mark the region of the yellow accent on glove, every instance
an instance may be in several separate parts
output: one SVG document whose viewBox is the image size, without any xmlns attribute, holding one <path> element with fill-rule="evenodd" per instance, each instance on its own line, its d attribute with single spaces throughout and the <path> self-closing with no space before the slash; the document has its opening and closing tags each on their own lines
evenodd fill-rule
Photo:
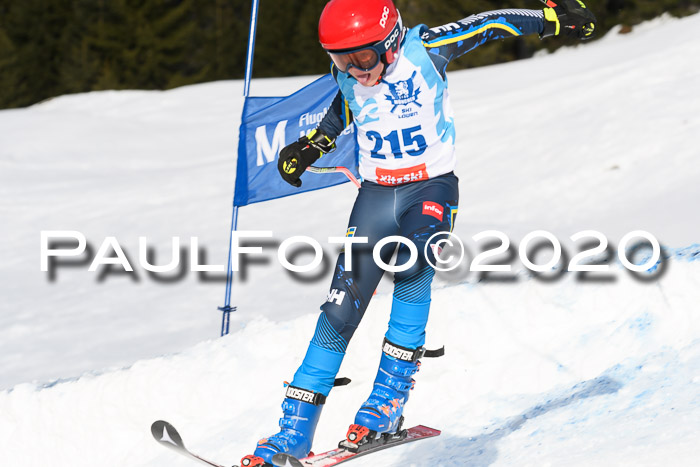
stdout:
<svg viewBox="0 0 700 467">
<path fill-rule="evenodd" d="M 283 163 L 283 170 L 288 174 L 292 174 L 296 171 L 298 164 L 298 162 L 296 158 L 292 158 L 292 159 Z"/>
<path fill-rule="evenodd" d="M 309 145 L 315 149 L 319 150 L 319 158 L 335 149 L 334 140 L 328 137 L 328 136 L 321 132 L 320 135 L 322 139 L 316 140 L 314 139 L 319 132 L 317 128 L 307 133 L 306 137 L 309 141 Z"/>
<path fill-rule="evenodd" d="M 557 14 L 554 9 L 555 8 L 551 8 L 547 7 L 549 8 L 544 8 L 544 15 L 545 21 L 554 22 L 555 24 L 555 32 L 554 34 L 555 36 L 559 35 L 560 31 L 560 23 Z"/>
</svg>

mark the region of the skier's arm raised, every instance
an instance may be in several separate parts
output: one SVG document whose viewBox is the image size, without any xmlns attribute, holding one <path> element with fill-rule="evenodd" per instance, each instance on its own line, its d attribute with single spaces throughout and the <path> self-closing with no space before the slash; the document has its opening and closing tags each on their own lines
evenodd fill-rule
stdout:
<svg viewBox="0 0 700 467">
<path fill-rule="evenodd" d="M 444 76 L 446 67 L 449 62 L 489 41 L 538 33 L 541 38 L 560 34 L 585 39 L 592 37 L 595 25 L 595 17 L 580 0 L 557 0 L 556 5 L 553 0 L 548 0 L 548 7 L 543 10 L 511 9 L 496 10 L 472 15 L 459 21 L 424 30 L 421 36 L 425 46 L 429 50 L 432 59 L 438 69 Z"/>
</svg>

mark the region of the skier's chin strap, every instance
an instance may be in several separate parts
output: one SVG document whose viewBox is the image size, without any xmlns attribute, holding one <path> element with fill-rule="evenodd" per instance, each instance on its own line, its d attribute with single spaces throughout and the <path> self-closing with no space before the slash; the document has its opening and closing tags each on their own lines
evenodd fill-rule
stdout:
<svg viewBox="0 0 700 467">
<path fill-rule="evenodd" d="M 445 352 L 444 346 L 438 349 L 430 350 L 426 349 L 422 346 L 416 349 L 412 349 L 394 344 L 385 337 L 382 346 L 382 351 L 387 355 L 396 359 L 408 362 L 415 362 L 422 358 L 435 358 L 443 356 Z"/>
</svg>

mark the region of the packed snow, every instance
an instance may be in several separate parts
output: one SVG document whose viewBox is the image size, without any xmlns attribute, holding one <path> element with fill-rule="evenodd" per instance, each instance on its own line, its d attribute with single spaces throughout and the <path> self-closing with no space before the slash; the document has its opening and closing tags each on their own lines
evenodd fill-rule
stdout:
<svg viewBox="0 0 700 467">
<path fill-rule="evenodd" d="M 571 257 L 581 248 L 568 237 L 590 228 L 604 233 L 613 248 L 628 231 L 647 230 L 663 244 L 663 261 L 652 273 L 630 274 L 614 257 L 608 274 L 532 276 L 514 259 L 512 280 L 482 280 L 474 273 L 443 275 L 435 283 L 427 347 L 447 347 L 443 359 L 425 359 L 405 413 L 408 425 L 423 424 L 443 430 L 441 436 L 353 461 L 355 465 L 518 465 L 697 465 L 700 458 L 700 321 L 700 219 L 694 214 L 700 194 L 697 135 L 700 131 L 700 65 L 693 57 L 700 57 L 700 14 L 682 20 L 660 18 L 622 36 L 613 32 L 600 41 L 519 62 L 450 73 L 450 92 L 456 119 L 461 201 L 455 233 L 469 244 L 473 235 L 484 230 L 502 230 L 515 246 L 529 231 L 550 230 Z M 297 281 L 276 263 L 274 249 L 266 249 L 267 264 L 256 263 L 234 281 L 231 335 L 218 339 L 224 288 L 220 277 L 202 281 L 195 272 L 149 276 L 138 264 L 140 235 L 156 250 L 156 264 L 169 261 L 172 237 L 179 237 L 187 250 L 196 236 L 209 264 L 226 263 L 242 84 L 234 80 L 186 87 L 165 92 L 113 91 L 64 96 L 24 109 L 0 111 L 0 280 L 3 285 L 0 320 L 0 435 L 2 466 L 185 466 L 193 463 L 157 445 L 150 436 L 150 422 L 163 418 L 178 427 L 189 449 L 229 466 L 253 450 L 256 440 L 275 431 L 284 385 L 302 359 L 327 291 L 329 269 L 315 280 Z M 330 394 L 313 449 L 333 448 L 371 389 L 391 303 L 391 281 L 384 280 L 351 344 L 340 374 L 354 381 Z M 348 185 L 241 208 L 239 230 L 272 230 L 277 239 L 310 234 L 324 244 L 329 264 L 335 261 L 327 237 L 343 235 L 356 188 Z M 106 237 L 116 237 L 136 272 L 88 271 L 92 256 L 56 270 L 54 279 L 40 269 L 40 232 L 51 230 L 81 231 L 95 253 Z M 285 95 L 303 86 L 316 77 L 253 80 L 255 95 Z M 648 250 L 634 256 L 641 263 Z"/>
</svg>

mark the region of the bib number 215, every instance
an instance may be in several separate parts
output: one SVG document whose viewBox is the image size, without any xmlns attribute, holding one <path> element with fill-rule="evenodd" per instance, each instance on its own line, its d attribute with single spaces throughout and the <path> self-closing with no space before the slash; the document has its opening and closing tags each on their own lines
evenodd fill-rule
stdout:
<svg viewBox="0 0 700 467">
<path fill-rule="evenodd" d="M 366 134 L 369 139 L 374 141 L 374 147 L 370 154 L 372 158 L 386 159 L 386 155 L 380 154 L 385 141 L 389 143 L 392 155 L 396 158 L 402 158 L 404 153 L 410 156 L 419 156 L 425 152 L 427 146 L 425 138 L 419 133 L 422 129 L 420 125 L 401 130 L 401 132 L 395 130 L 384 136 L 375 131 L 368 131 Z"/>
</svg>

